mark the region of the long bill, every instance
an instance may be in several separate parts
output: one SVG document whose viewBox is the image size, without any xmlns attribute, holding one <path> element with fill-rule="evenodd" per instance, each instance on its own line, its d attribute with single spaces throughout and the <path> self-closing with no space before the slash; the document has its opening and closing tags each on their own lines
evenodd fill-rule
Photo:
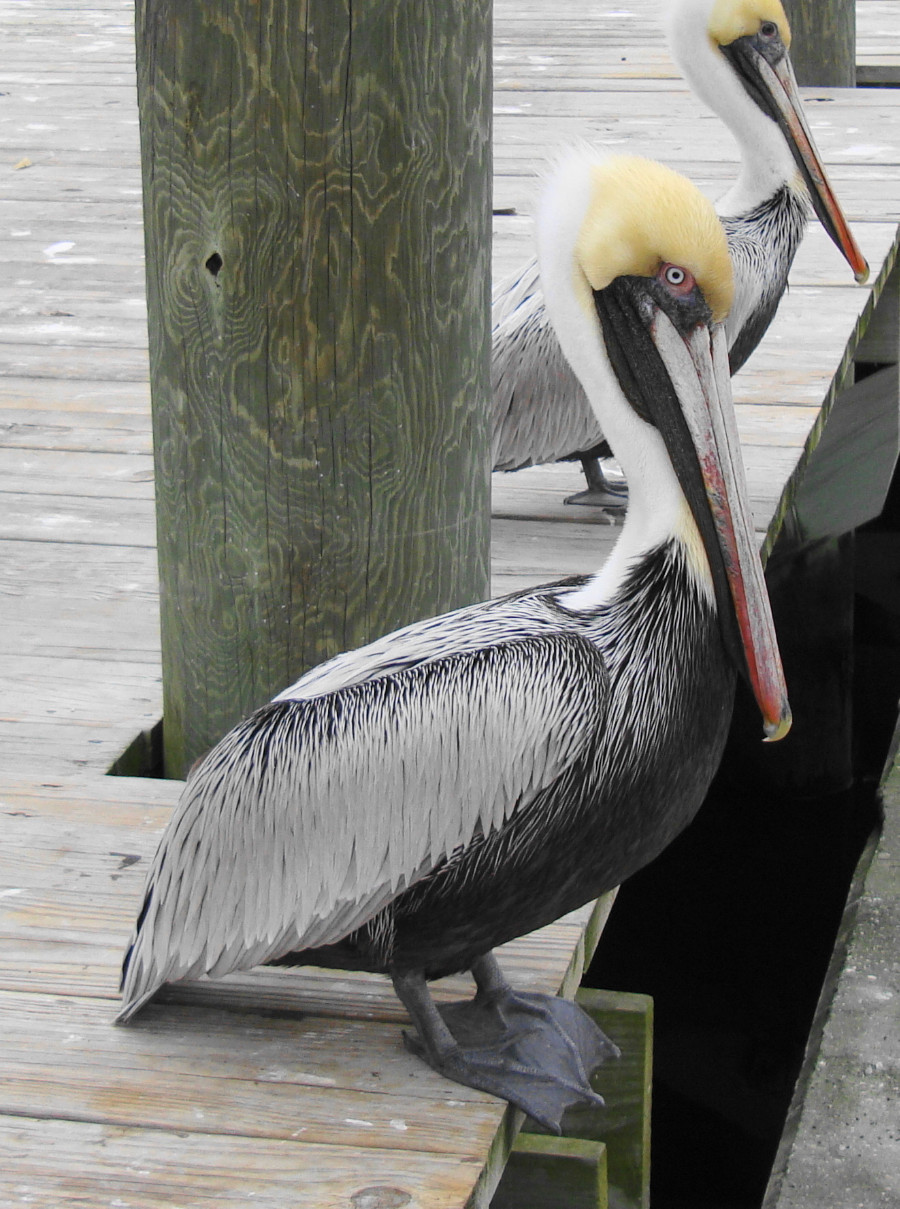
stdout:
<svg viewBox="0 0 900 1209">
<path fill-rule="evenodd" d="M 858 283 L 863 283 L 869 278 L 869 267 L 853 235 L 830 183 L 807 122 L 791 60 L 787 52 L 776 64 L 771 64 L 742 38 L 744 45 L 734 44 L 731 57 L 742 77 L 766 112 L 777 122 L 785 136 L 808 190 L 815 211 L 823 226 L 852 269 Z"/>
<path fill-rule="evenodd" d="M 711 329 L 702 323 L 686 336 L 682 336 L 662 311 L 657 311 L 650 334 L 665 365 L 686 422 L 697 464 L 692 466 L 678 464 L 686 461 L 684 451 L 670 450 L 674 467 L 682 483 L 695 478 L 699 467 L 717 549 L 710 549 L 709 524 L 699 524 L 715 581 L 718 567 L 724 571 L 746 665 L 747 677 L 762 714 L 767 742 L 783 738 L 791 726 L 791 714 L 769 601 L 755 539 L 732 400 L 726 341 L 721 324 Z M 698 504 L 688 497 L 696 516 Z"/>
</svg>

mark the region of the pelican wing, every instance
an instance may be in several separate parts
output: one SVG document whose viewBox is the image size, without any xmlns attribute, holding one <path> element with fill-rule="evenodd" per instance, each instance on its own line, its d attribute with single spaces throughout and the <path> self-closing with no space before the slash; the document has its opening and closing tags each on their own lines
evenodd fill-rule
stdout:
<svg viewBox="0 0 900 1209">
<path fill-rule="evenodd" d="M 547 314 L 536 263 L 533 259 L 520 274 L 499 286 L 492 304 L 492 409 L 493 428 L 492 463 L 494 470 L 513 470 L 561 459 L 593 448 L 604 440 L 602 430 L 582 387 L 563 354 Z"/>
<path fill-rule="evenodd" d="M 532 257 L 524 267 L 506 278 L 495 287 L 493 292 L 491 318 L 493 330 L 497 328 L 512 314 L 536 295 L 542 295 L 537 257 Z"/>
<path fill-rule="evenodd" d="M 598 649 L 575 633 L 563 633 L 496 644 L 372 679 L 311 700 L 274 701 L 225 736 L 189 781 L 150 870 L 141 914 L 123 970 L 123 1019 L 127 1019 L 163 982 L 249 967 L 291 952 L 335 942 L 355 930 L 450 855 L 528 806 L 584 753 L 604 723 L 608 699 L 608 676 Z"/>
</svg>

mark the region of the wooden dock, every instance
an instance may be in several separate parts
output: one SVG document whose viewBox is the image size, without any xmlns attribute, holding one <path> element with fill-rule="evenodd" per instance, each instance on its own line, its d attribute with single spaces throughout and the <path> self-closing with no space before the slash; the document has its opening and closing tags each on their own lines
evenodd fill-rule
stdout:
<svg viewBox="0 0 900 1209">
<path fill-rule="evenodd" d="M 0 0 L 0 812 L 4 821 L 0 849 L 0 1206 L 261 1206 L 442 1209 L 488 1205 L 521 1118 L 492 1098 L 441 1080 L 402 1049 L 402 1011 L 383 979 L 310 972 L 270 971 L 177 989 L 129 1029 L 113 1029 L 118 964 L 134 917 L 148 858 L 179 794 L 178 783 L 105 775 L 126 749 L 159 721 L 161 708 L 140 177 L 129 0 Z M 727 131 L 690 96 L 668 58 L 650 0 L 621 5 L 576 0 L 549 20 L 545 2 L 496 0 L 495 206 L 515 211 L 495 219 L 495 269 L 498 276 L 529 256 L 536 169 L 560 143 L 582 137 L 666 160 L 715 197 L 732 177 L 737 156 Z M 809 229 L 776 323 L 734 386 L 759 539 L 770 548 L 802 485 L 806 465 L 894 263 L 900 207 L 900 93 L 814 89 L 806 96 L 811 125 L 874 275 L 861 289 L 819 227 Z M 613 518 L 565 507 L 561 498 L 581 486 L 578 470 L 552 467 L 495 478 L 494 590 L 498 593 L 599 565 L 617 534 Z M 551 991 L 575 987 L 609 905 L 605 902 L 509 946 L 503 962 L 516 984 Z M 861 44 L 867 67 L 900 53 L 889 1 L 860 0 Z M 467 993 L 464 982 L 450 979 L 439 995 Z"/>
</svg>

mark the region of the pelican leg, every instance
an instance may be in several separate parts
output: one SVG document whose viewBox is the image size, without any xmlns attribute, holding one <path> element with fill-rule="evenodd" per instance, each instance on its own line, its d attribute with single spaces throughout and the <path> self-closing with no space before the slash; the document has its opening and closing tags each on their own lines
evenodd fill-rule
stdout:
<svg viewBox="0 0 900 1209">
<path fill-rule="evenodd" d="M 560 1133 L 563 1112 L 571 1105 L 587 1103 L 602 1107 L 603 1101 L 590 1087 L 589 1074 L 606 1058 L 619 1055 L 616 1049 L 577 1005 L 570 1001 L 546 995 L 516 993 L 506 982 L 492 954 L 472 965 L 478 991 L 473 999 L 436 1008 L 421 972 L 393 976 L 395 989 L 414 1022 L 418 1035 L 403 1034 L 407 1047 L 445 1077 L 507 1099 L 552 1132 Z"/>
<path fill-rule="evenodd" d="M 627 485 L 611 483 L 605 476 L 600 461 L 596 456 L 580 458 L 582 468 L 587 484 L 587 489 L 565 498 L 566 504 L 600 507 L 610 511 L 621 512 L 626 509 L 628 500 Z"/>
</svg>

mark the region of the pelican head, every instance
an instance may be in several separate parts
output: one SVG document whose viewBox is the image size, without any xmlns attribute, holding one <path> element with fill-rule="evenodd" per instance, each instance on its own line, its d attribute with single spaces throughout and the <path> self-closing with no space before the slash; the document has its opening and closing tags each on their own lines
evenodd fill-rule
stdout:
<svg viewBox="0 0 900 1209">
<path fill-rule="evenodd" d="M 790 714 L 769 604 L 756 548 L 731 397 L 724 321 L 733 296 L 731 265 L 724 232 L 712 206 L 689 181 L 661 165 L 632 157 L 605 157 L 579 149 L 561 162 L 543 196 L 538 222 L 539 260 L 547 307 L 562 348 L 579 378 L 632 487 L 629 513 L 611 564 L 618 575 L 632 558 L 668 540 L 681 540 L 692 559 L 698 584 L 715 601 L 724 643 L 755 693 L 768 739 L 780 738 L 789 728 Z"/>
<path fill-rule="evenodd" d="M 746 147 L 754 145 L 769 158 L 772 182 L 765 181 L 766 172 L 758 160 L 751 172 L 766 187 L 786 177 L 786 166 L 781 162 L 785 151 L 771 136 L 772 123 L 780 130 L 790 156 L 804 183 L 817 216 L 853 270 L 857 281 L 865 282 L 870 270 L 851 232 L 830 184 L 804 114 L 790 55 L 791 29 L 780 0 L 675 0 L 668 13 L 668 43 L 677 62 L 702 99 L 721 116 Z"/>
</svg>

